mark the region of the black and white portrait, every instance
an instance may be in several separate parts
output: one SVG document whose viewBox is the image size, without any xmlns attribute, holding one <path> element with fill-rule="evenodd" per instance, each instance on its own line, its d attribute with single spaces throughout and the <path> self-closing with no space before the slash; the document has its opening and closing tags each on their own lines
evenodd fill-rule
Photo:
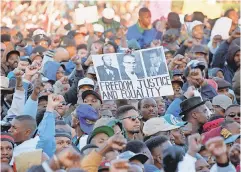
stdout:
<svg viewBox="0 0 241 172">
<path fill-rule="evenodd" d="M 135 55 L 131 54 L 118 54 L 117 57 L 119 62 L 119 66 L 122 80 L 134 80 L 141 79 L 145 77 L 144 75 L 143 68 L 141 63 L 141 59 L 140 58 L 136 58 Z"/>
<path fill-rule="evenodd" d="M 113 67 L 113 60 L 115 60 L 116 56 L 112 54 L 106 54 L 107 55 L 103 55 L 101 58 L 103 65 L 99 66 L 96 67 L 96 68 L 98 72 L 100 81 L 113 81 L 120 80 L 120 77 L 119 73 L 118 68 Z"/>
<path fill-rule="evenodd" d="M 151 50 L 142 51 L 143 60 L 144 62 L 147 74 L 147 76 L 151 77 L 152 76 L 156 76 L 160 75 L 167 74 L 167 68 L 165 63 L 164 58 L 162 54 L 160 49 L 149 49 Z"/>
</svg>

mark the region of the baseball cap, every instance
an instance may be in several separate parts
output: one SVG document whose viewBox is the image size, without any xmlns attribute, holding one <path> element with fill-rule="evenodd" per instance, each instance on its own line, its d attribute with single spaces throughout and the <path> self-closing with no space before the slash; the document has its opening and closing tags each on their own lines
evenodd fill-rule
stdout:
<svg viewBox="0 0 241 172">
<path fill-rule="evenodd" d="M 111 166 L 110 161 L 103 161 L 100 165 L 98 169 L 98 172 L 102 172 L 104 170 L 109 170 L 110 166 Z"/>
<path fill-rule="evenodd" d="M 83 92 L 82 95 L 82 99 L 84 100 L 88 95 L 92 95 L 96 97 L 97 99 L 101 101 L 102 104 L 102 100 L 99 94 L 96 92 L 92 90 L 87 90 Z"/>
<path fill-rule="evenodd" d="M 173 71 L 173 76 L 177 76 L 176 75 L 182 76 L 183 74 L 180 70 L 176 69 L 174 70 Z"/>
<path fill-rule="evenodd" d="M 100 24 L 94 24 L 93 26 L 94 32 L 97 32 L 104 33 L 104 27 Z"/>
<path fill-rule="evenodd" d="M 90 134 L 87 140 L 87 144 L 91 144 L 90 143 L 93 138 L 94 137 L 98 134 L 103 133 L 109 136 L 110 137 L 114 135 L 114 131 L 111 127 L 107 126 L 101 126 L 96 128 L 90 133 Z"/>
<path fill-rule="evenodd" d="M 201 53 L 208 54 L 208 48 L 203 45 L 195 45 L 191 48 L 190 52 L 195 53 Z"/>
<path fill-rule="evenodd" d="M 149 158 L 145 155 L 141 153 L 136 154 L 130 151 L 126 151 L 124 152 L 119 155 L 118 154 L 118 159 L 125 159 L 130 161 L 133 160 L 137 160 L 141 162 L 143 165 L 148 159 Z"/>
<path fill-rule="evenodd" d="M 46 37 L 46 34 L 44 30 L 40 29 L 36 29 L 33 33 L 33 34 L 32 38 L 33 37 L 37 35 L 45 35 Z"/>
<path fill-rule="evenodd" d="M 76 109 L 76 115 L 80 122 L 80 127 L 83 132 L 87 134 L 90 134 L 93 129 L 94 125 L 94 124 L 97 120 L 98 118 L 98 114 L 96 110 L 91 106 L 87 104 L 80 104 Z"/>
<path fill-rule="evenodd" d="M 184 83 L 182 80 L 173 80 L 171 81 L 173 85 L 173 83 L 176 83 L 178 84 L 182 87 Z"/>
<path fill-rule="evenodd" d="M 238 134 L 230 136 L 226 139 L 225 139 L 224 143 L 225 141 L 225 144 L 233 143 L 234 142 L 239 138 L 240 138 L 240 134 Z"/>
<path fill-rule="evenodd" d="M 154 117 L 156 118 L 152 118 L 146 121 L 143 128 L 143 132 L 145 135 L 146 136 L 150 136 L 155 134 L 161 131 L 168 131 L 178 128 L 180 128 L 180 126 L 177 126 L 169 124 L 163 117 Z"/>
<path fill-rule="evenodd" d="M 218 87 L 218 89 L 228 88 L 231 87 L 231 84 L 225 80 L 217 77 L 214 77 L 213 80 L 217 83 Z"/>
<path fill-rule="evenodd" d="M 194 21 L 190 24 L 190 31 L 192 31 L 194 27 L 198 26 L 199 25 L 203 25 L 203 26 L 205 25 L 201 22 L 196 20 Z"/>
<path fill-rule="evenodd" d="M 228 96 L 220 94 L 220 95 L 215 96 L 212 101 L 212 104 L 218 106 L 219 106 L 225 110 L 226 110 L 228 106 L 232 105 L 232 101 Z"/>
<path fill-rule="evenodd" d="M 92 79 L 85 77 L 87 78 L 84 78 L 80 80 L 79 79 L 78 86 L 79 87 L 86 85 L 91 86 L 94 90 L 94 81 Z"/>
<path fill-rule="evenodd" d="M 109 19 L 113 19 L 115 15 L 115 11 L 111 8 L 106 8 L 102 11 L 104 12 L 102 13 L 104 18 Z"/>
<path fill-rule="evenodd" d="M 203 130 L 204 132 L 208 132 L 215 128 L 219 127 L 220 125 L 224 120 L 224 118 L 218 118 L 220 119 L 216 119 L 212 121 L 206 122 L 203 126 Z"/>
<path fill-rule="evenodd" d="M 187 124 L 187 122 L 184 122 L 182 119 L 175 116 L 171 114 L 166 114 L 163 116 L 164 118 L 169 124 L 181 127 Z"/>
</svg>

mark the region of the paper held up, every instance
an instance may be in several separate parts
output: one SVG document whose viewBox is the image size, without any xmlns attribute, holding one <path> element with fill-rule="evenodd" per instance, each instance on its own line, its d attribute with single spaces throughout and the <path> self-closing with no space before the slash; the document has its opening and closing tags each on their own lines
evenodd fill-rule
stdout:
<svg viewBox="0 0 241 172">
<path fill-rule="evenodd" d="M 87 7 L 83 7 L 75 9 L 75 24 L 77 25 L 81 25 L 87 23 L 92 23 L 97 22 L 99 18 L 97 8 L 97 6 L 91 6 Z"/>
</svg>

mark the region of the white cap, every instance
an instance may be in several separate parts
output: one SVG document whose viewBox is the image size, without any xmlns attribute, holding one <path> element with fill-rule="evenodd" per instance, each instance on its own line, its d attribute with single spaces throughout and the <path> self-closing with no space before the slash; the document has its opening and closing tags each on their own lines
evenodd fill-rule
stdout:
<svg viewBox="0 0 241 172">
<path fill-rule="evenodd" d="M 115 11 L 111 8 L 106 8 L 102 11 L 104 12 L 102 13 L 104 18 L 109 19 L 113 19 L 115 15 Z"/>
<path fill-rule="evenodd" d="M 156 118 L 152 118 L 148 120 L 144 123 L 143 132 L 145 135 L 146 136 L 150 136 L 162 131 L 169 131 L 175 129 L 180 128 L 180 126 L 172 125 L 167 122 L 163 117 L 154 117 Z"/>
<path fill-rule="evenodd" d="M 35 35 L 40 35 L 41 34 L 46 35 L 45 31 L 41 29 L 38 29 L 33 32 L 33 36 L 31 37 L 37 36 Z"/>
<path fill-rule="evenodd" d="M 94 24 L 93 26 L 94 32 L 98 32 L 103 33 L 104 31 L 104 27 L 100 24 Z"/>
<path fill-rule="evenodd" d="M 192 31 L 194 27 L 195 27 L 199 25 L 205 25 L 201 22 L 196 20 L 194 21 L 190 24 L 190 31 Z"/>
<path fill-rule="evenodd" d="M 88 85 L 93 87 L 94 89 L 94 81 L 92 79 L 86 78 L 82 78 L 84 79 L 79 80 L 78 85 L 78 87 L 85 85 Z"/>
<path fill-rule="evenodd" d="M 220 95 L 215 96 L 212 101 L 212 104 L 218 106 L 219 106 L 225 110 L 231 105 L 232 105 L 232 101 L 228 96 L 220 94 Z"/>
</svg>

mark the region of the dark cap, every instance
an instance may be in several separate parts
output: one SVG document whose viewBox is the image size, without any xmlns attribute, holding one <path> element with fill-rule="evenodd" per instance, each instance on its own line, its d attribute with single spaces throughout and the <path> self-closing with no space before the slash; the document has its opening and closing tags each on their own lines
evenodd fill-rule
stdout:
<svg viewBox="0 0 241 172">
<path fill-rule="evenodd" d="M 148 159 L 148 157 L 144 154 L 140 153 L 136 154 L 130 151 L 126 151 L 122 153 L 117 157 L 120 159 L 122 159 L 131 160 L 129 161 L 133 160 L 137 160 L 141 162 L 143 165 Z"/>
<path fill-rule="evenodd" d="M 36 44 L 42 41 L 47 41 L 50 46 L 51 41 L 50 38 L 43 34 L 39 34 L 33 37 L 33 39 L 35 44 Z"/>
<path fill-rule="evenodd" d="M 102 104 L 102 100 L 99 94 L 96 92 L 92 90 L 87 90 L 83 92 L 82 95 L 82 99 L 84 100 L 88 95 L 92 95 L 96 97 L 97 99 L 101 101 L 101 105 Z"/>
<path fill-rule="evenodd" d="M 20 52 L 16 50 L 11 50 L 13 51 L 9 51 L 6 56 L 6 61 L 8 61 L 8 58 L 11 56 L 9 55 L 16 54 L 19 56 L 20 56 Z"/>
<path fill-rule="evenodd" d="M 208 48 L 206 46 L 202 45 L 195 45 L 191 48 L 190 52 L 195 53 L 201 53 L 208 54 Z"/>
<path fill-rule="evenodd" d="M 64 36 L 62 39 L 61 44 L 60 42 L 60 47 L 67 48 L 65 47 L 70 47 L 74 46 L 75 48 L 76 44 L 74 39 L 67 36 Z"/>
<path fill-rule="evenodd" d="M 184 82 L 180 80 L 173 80 L 171 81 L 173 85 L 173 83 L 175 83 L 179 84 L 181 88 L 183 86 Z"/>
<path fill-rule="evenodd" d="M 213 80 L 217 83 L 218 87 L 218 89 L 229 88 L 231 87 L 231 84 L 225 80 L 217 77 L 214 77 Z"/>
</svg>

